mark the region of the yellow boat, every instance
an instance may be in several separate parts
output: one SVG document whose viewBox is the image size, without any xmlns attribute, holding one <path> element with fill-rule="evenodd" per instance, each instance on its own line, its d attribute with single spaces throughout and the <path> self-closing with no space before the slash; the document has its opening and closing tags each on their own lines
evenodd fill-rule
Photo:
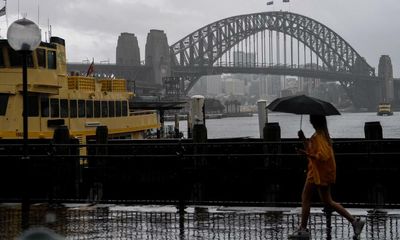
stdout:
<svg viewBox="0 0 400 240">
<path fill-rule="evenodd" d="M 160 128 L 156 111 L 138 111 L 130 112 L 129 99 L 133 96 L 132 92 L 127 91 L 125 79 L 97 79 L 93 77 L 77 76 L 68 76 L 67 70 L 64 38 L 52 37 L 49 43 L 43 42 L 39 46 L 28 59 L 28 86 L 29 100 L 28 109 L 29 117 L 28 126 L 29 130 L 28 138 L 52 138 L 54 129 L 62 124 L 68 127 L 71 135 L 85 142 L 87 137 L 95 136 L 96 126 L 107 126 L 110 138 L 123 138 L 138 139 L 145 138 L 147 132 L 152 129 Z M 0 43 L 0 138 L 14 139 L 23 137 L 23 112 L 22 77 L 21 56 L 10 47 L 7 40 L 2 39 Z"/>
<path fill-rule="evenodd" d="M 377 115 L 382 116 L 389 116 L 393 115 L 393 113 L 391 109 L 391 104 L 389 103 L 380 103 L 378 106 L 378 108 Z"/>
</svg>

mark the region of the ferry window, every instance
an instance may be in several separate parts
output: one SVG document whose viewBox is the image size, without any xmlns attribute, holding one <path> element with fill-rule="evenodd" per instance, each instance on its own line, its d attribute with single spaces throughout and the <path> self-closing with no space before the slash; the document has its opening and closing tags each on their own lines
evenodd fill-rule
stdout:
<svg viewBox="0 0 400 240">
<path fill-rule="evenodd" d="M 128 116 L 128 106 L 127 101 L 122 101 L 122 116 Z"/>
<path fill-rule="evenodd" d="M 115 102 L 113 101 L 109 101 L 109 117 L 115 117 Z"/>
<path fill-rule="evenodd" d="M 102 117 L 108 117 L 108 102 L 106 101 L 101 101 Z"/>
<path fill-rule="evenodd" d="M 94 101 L 94 116 L 95 118 L 99 118 L 101 116 L 100 101 Z"/>
<path fill-rule="evenodd" d="M 66 99 L 60 99 L 60 117 L 63 118 L 68 118 L 69 114 L 68 116 L 68 100 Z"/>
<path fill-rule="evenodd" d="M 41 97 L 40 103 L 41 109 L 41 117 L 49 117 L 49 98 L 45 97 Z"/>
<path fill-rule="evenodd" d="M 116 107 L 115 111 L 116 113 L 116 117 L 120 117 L 121 115 L 121 101 L 116 101 Z"/>
<path fill-rule="evenodd" d="M 9 55 L 10 61 L 10 66 L 13 67 L 21 67 L 22 65 L 22 57 L 21 53 L 17 52 L 11 48 L 8 48 Z M 32 54 L 29 54 L 27 57 L 27 66 L 29 67 L 33 67 L 33 63 Z"/>
<path fill-rule="evenodd" d="M 91 100 L 87 100 L 86 103 L 86 117 L 89 118 L 93 118 L 93 101 Z"/>
<path fill-rule="evenodd" d="M 56 52 L 54 51 L 49 51 L 47 52 L 47 56 L 48 68 L 51 69 L 56 69 Z"/>
<path fill-rule="evenodd" d="M 39 100 L 38 96 L 28 96 L 28 116 L 34 117 L 38 117 L 39 115 Z"/>
<path fill-rule="evenodd" d="M 51 117 L 53 118 L 57 118 L 60 116 L 59 109 L 60 111 L 59 106 L 59 99 L 50 99 L 50 107 Z"/>
<path fill-rule="evenodd" d="M 0 115 L 3 116 L 6 114 L 6 113 L 8 102 L 9 95 L 7 94 L 0 94 Z"/>
<path fill-rule="evenodd" d="M 41 49 L 39 48 L 37 49 L 36 50 L 37 59 L 38 63 L 38 66 L 41 67 L 45 68 L 46 66 L 46 53 L 45 49 Z"/>
<path fill-rule="evenodd" d="M 84 118 L 86 116 L 85 111 L 85 100 L 78 100 L 78 117 L 80 118 Z"/>
<path fill-rule="evenodd" d="M 77 100 L 70 100 L 70 118 L 76 118 L 77 116 Z"/>
</svg>

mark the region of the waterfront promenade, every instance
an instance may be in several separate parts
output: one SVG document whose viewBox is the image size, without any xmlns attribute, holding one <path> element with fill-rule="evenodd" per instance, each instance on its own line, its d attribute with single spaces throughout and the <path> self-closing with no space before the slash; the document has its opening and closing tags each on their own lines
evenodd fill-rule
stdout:
<svg viewBox="0 0 400 240">
<path fill-rule="evenodd" d="M 206 239 L 247 240 L 254 239 L 283 240 L 298 226 L 299 218 L 299 208 L 238 207 L 209 206 L 201 207 L 188 206 L 184 214 L 180 214 L 174 206 L 163 205 L 135 206 L 104 204 L 93 205 L 83 204 L 68 204 L 64 207 L 49 208 L 45 205 L 33 205 L 31 211 L 31 218 L 30 222 L 32 229 L 39 226 L 49 228 L 68 239 L 84 240 L 89 239 L 157 239 L 174 240 Z M 400 211 L 393 209 L 384 214 L 376 214 L 368 213 L 368 209 L 349 209 L 352 213 L 364 219 L 367 223 L 361 235 L 361 240 L 392 240 L 400 238 Z M 346 220 L 334 213 L 329 219 L 320 208 L 313 208 L 310 220 L 310 227 L 312 239 L 325 240 L 339 240 L 352 239 L 352 229 Z M 0 208 L 0 239 L 14 239 L 20 235 L 20 214 L 18 205 L 2 204 Z"/>
<path fill-rule="evenodd" d="M 70 239 L 283 239 L 298 226 L 299 216 L 298 210 L 306 162 L 294 149 L 302 144 L 296 139 L 286 138 L 273 141 L 245 138 L 209 139 L 201 144 L 190 139 L 148 140 L 110 140 L 100 143 L 93 140 L 84 145 L 78 143 L 77 138 L 62 141 L 34 140 L 30 143 L 29 175 L 19 178 L 21 161 L 18 141 L 1 140 L 0 157 L 4 159 L 0 177 L 0 198 L 3 203 L 15 202 L 15 204 L 1 204 L 0 220 L 0 236 L 15 236 L 21 233 L 20 189 L 26 187 L 32 203 L 29 221 L 29 227 L 47 226 Z M 399 239 L 399 210 L 400 196 L 397 190 L 399 179 L 399 139 L 335 138 L 334 143 L 338 168 L 338 180 L 333 190 L 337 200 L 366 220 L 367 225 L 361 239 Z M 350 239 L 352 230 L 344 219 L 334 214 L 330 216 L 317 208 L 312 211 L 311 228 L 313 239 Z M 389 209 L 386 213 L 373 214 L 376 209 Z M 83 147 L 87 150 L 85 156 L 78 153 Z M 9 185 L 9 179 L 15 179 L 14 185 Z"/>
</svg>

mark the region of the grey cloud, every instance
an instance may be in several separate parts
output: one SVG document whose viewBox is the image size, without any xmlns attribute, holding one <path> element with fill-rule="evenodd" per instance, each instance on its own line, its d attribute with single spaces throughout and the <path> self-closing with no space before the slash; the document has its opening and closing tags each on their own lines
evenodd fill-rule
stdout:
<svg viewBox="0 0 400 240">
<path fill-rule="evenodd" d="M 67 29 L 90 37 L 103 36 L 114 39 L 115 44 L 111 46 L 101 46 L 102 41 L 94 38 L 93 42 L 99 43 L 100 52 L 113 60 L 115 53 L 116 39 L 121 32 L 132 32 L 139 36 L 140 48 L 144 49 L 146 35 L 152 28 L 161 29 L 166 31 L 170 45 L 190 33 L 207 24 L 231 16 L 256 12 L 276 10 L 290 10 L 316 19 L 334 30 L 351 44 L 361 55 L 366 57 L 368 62 L 376 66 L 381 54 L 390 54 L 394 66 L 396 75 L 400 76 L 400 49 L 399 44 L 400 34 L 397 30 L 399 20 L 400 0 L 291 0 L 291 4 L 282 4 L 282 0 L 275 0 L 275 7 L 266 6 L 266 0 L 149 0 L 39 0 L 42 24 L 46 23 L 48 16 L 55 32 L 59 28 Z M 21 6 L 21 12 L 26 11 L 29 17 L 37 20 L 37 1 L 27 0 L 20 0 Z M 16 14 L 16 1 L 9 1 L 9 10 L 11 14 Z M 79 39 L 69 39 L 71 45 L 78 45 Z"/>
</svg>

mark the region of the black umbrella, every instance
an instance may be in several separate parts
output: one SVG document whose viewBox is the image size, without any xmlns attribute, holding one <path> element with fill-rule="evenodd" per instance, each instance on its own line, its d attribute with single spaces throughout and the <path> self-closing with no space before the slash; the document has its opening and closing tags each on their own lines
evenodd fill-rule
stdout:
<svg viewBox="0 0 400 240">
<path fill-rule="evenodd" d="M 299 114 L 322 115 L 326 116 L 331 115 L 340 115 L 339 111 L 330 103 L 322 100 L 304 95 L 299 95 L 295 96 L 291 96 L 276 99 L 266 107 L 272 111 Z"/>
<path fill-rule="evenodd" d="M 326 116 L 331 115 L 340 115 L 339 111 L 334 107 L 331 103 L 323 101 L 319 99 L 311 97 L 304 95 L 300 95 L 296 96 L 291 96 L 276 99 L 266 107 L 272 111 L 284 112 L 289 113 L 299 114 L 322 115 Z"/>
</svg>

